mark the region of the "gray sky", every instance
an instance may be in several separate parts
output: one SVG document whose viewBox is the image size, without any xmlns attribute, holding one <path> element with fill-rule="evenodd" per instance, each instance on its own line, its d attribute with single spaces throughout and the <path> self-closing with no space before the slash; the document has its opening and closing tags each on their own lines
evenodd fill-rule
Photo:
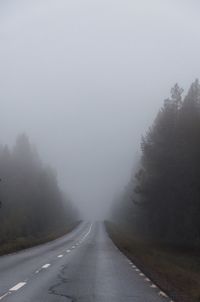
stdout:
<svg viewBox="0 0 200 302">
<path fill-rule="evenodd" d="M 138 158 L 141 136 L 152 122 L 164 98 L 168 96 L 171 86 L 178 81 L 185 89 L 200 73 L 200 34 L 199 1 L 170 0 L 166 1 L 160 0 L 84 0 L 0 0 L 0 142 L 12 144 L 18 133 L 26 132 L 32 141 L 36 144 L 43 159 L 57 169 L 60 184 L 69 194 L 85 213 L 89 212 L 99 216 L 106 211 L 114 195 L 118 193 L 129 180 L 132 168 Z"/>
</svg>

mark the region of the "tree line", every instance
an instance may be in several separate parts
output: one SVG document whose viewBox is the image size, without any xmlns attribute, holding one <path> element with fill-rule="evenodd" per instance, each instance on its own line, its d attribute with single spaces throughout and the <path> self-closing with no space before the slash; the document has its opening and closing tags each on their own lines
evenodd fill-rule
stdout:
<svg viewBox="0 0 200 302">
<path fill-rule="evenodd" d="M 200 85 L 197 79 L 191 86 L 188 92 L 183 97 L 183 89 L 176 84 L 171 91 L 171 97 L 165 100 L 163 106 L 160 110 L 153 124 L 142 139 L 141 146 L 142 155 L 138 171 L 130 182 L 126 191 L 122 198 L 124 203 L 132 204 L 132 222 L 135 229 L 148 239 L 156 241 L 175 245 L 194 246 L 200 246 Z M 128 214 L 129 219 L 131 218 L 129 209 L 124 217 Z M 123 204 L 119 205 L 122 209 Z"/>
<path fill-rule="evenodd" d="M 38 238 L 42 239 L 50 235 L 55 236 L 65 231 L 74 221 L 77 217 L 73 207 L 63 194 L 58 185 L 55 172 L 49 167 L 43 164 L 34 146 L 29 141 L 27 135 L 20 135 L 17 139 L 15 146 L 11 149 L 6 146 L 0 146 L 0 198 L 1 202 L 0 215 L 0 246 L 16 242 L 17 249 L 19 241 L 25 245 L 27 241 L 31 242 Z"/>
</svg>

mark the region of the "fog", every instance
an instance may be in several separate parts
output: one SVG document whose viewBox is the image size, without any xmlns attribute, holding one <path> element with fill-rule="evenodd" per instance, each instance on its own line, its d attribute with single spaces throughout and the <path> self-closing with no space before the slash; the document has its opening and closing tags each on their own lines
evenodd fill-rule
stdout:
<svg viewBox="0 0 200 302">
<path fill-rule="evenodd" d="M 177 82 L 186 89 L 193 80 L 199 76 L 199 63 L 200 45 L 199 30 L 200 26 L 199 11 L 200 6 L 199 1 L 170 0 L 166 1 L 102 0 L 69 1 L 65 0 L 1 0 L 0 8 L 0 143 L 12 145 L 17 135 L 25 132 L 36 145 L 43 159 L 57 170 L 58 178 L 61 186 L 68 194 L 85 216 L 100 217 L 106 214 L 113 199 L 127 183 L 140 155 L 140 139 L 152 122 L 164 99 L 168 97 L 171 86 Z"/>
</svg>

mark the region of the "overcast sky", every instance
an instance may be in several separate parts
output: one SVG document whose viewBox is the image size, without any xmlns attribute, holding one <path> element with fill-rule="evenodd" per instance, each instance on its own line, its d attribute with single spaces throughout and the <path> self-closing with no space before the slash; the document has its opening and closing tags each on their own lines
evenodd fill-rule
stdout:
<svg viewBox="0 0 200 302">
<path fill-rule="evenodd" d="M 0 0 L 0 142 L 11 144 L 19 133 L 25 132 L 36 145 L 44 161 L 56 168 L 61 186 L 73 199 L 85 213 L 101 214 L 108 208 L 111 200 L 129 180 L 132 168 L 138 160 L 141 136 L 152 122 L 163 100 L 168 97 L 171 86 L 178 81 L 186 90 L 192 81 L 200 75 L 200 20 L 199 16 L 200 6 L 199 1 L 191 0 L 186 1 L 182 0 L 70 0 Z"/>
</svg>

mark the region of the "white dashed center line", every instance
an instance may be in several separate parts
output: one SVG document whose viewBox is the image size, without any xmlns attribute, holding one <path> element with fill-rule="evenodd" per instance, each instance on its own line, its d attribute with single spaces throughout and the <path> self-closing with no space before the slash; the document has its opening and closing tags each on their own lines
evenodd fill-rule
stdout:
<svg viewBox="0 0 200 302">
<path fill-rule="evenodd" d="M 23 282 L 20 282 L 11 288 L 10 287 L 9 291 L 1 296 L 0 295 L 0 300 L 2 300 L 8 296 L 8 295 L 12 294 L 12 292 L 18 291 L 18 290 L 26 285 L 28 280 L 27 280 Z M 79 246 L 87 237 L 91 231 L 92 225 L 93 224 L 91 224 L 89 229 L 87 233 L 78 241 L 70 248 L 72 249 L 67 249 L 66 252 L 69 253 L 71 252 L 71 250 L 76 248 L 76 246 Z M 37 274 L 43 269 L 46 269 L 50 267 L 52 265 L 48 263 L 41 267 L 41 269 L 35 271 L 36 275 Z M 63 256 L 63 254 L 61 254 L 56 257 L 58 258 L 62 258 Z M 160 295 L 162 295 L 161 293 Z"/>
<path fill-rule="evenodd" d="M 21 288 L 26 285 L 26 282 L 21 282 L 15 285 L 15 286 L 8 290 L 11 291 L 16 291 L 20 289 Z"/>
<path fill-rule="evenodd" d="M 5 293 L 2 297 L 1 295 L 0 300 L 4 299 L 4 298 L 10 294 L 10 292 Z"/>
<path fill-rule="evenodd" d="M 41 267 L 44 269 L 45 269 L 49 267 L 50 267 L 51 264 L 46 264 Z"/>
</svg>

